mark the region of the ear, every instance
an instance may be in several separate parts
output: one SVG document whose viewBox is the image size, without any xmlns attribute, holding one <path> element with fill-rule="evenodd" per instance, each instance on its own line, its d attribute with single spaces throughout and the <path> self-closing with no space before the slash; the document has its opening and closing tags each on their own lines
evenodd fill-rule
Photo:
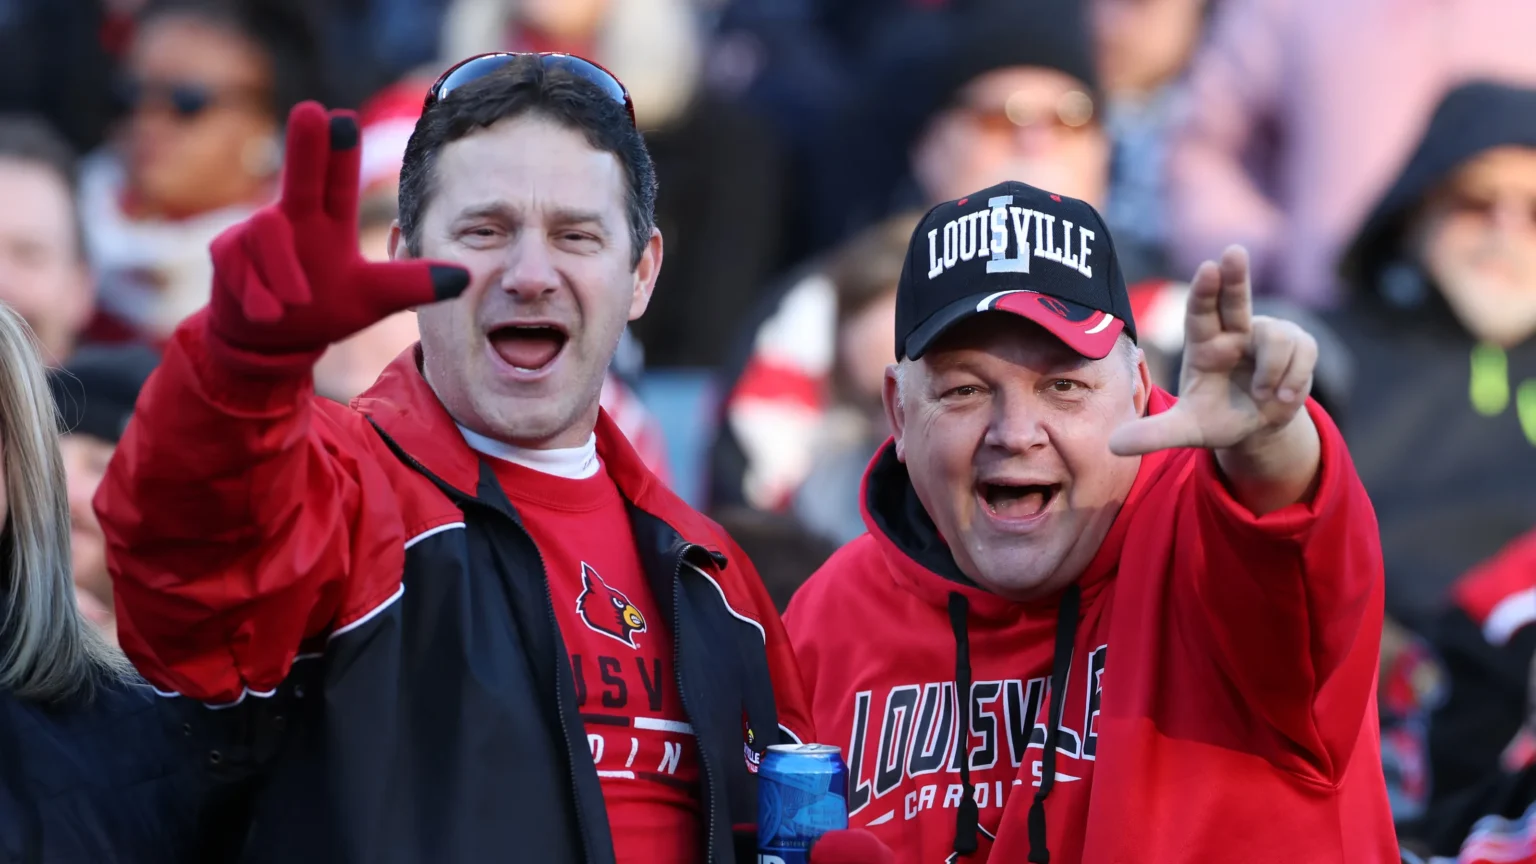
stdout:
<svg viewBox="0 0 1536 864">
<path fill-rule="evenodd" d="M 1145 417 L 1150 398 L 1150 392 L 1153 386 L 1150 372 L 1144 350 L 1136 348 L 1137 363 L 1136 367 L 1133 393 L 1134 409 L 1137 417 Z"/>
<path fill-rule="evenodd" d="M 659 229 L 654 227 L 634 271 L 634 276 L 631 303 L 628 320 L 633 321 L 641 317 L 648 307 L 662 263 L 663 255 L 663 239 Z"/>
<path fill-rule="evenodd" d="M 391 225 L 388 243 L 388 256 L 390 260 L 399 260 L 411 258 L 409 251 L 404 241 L 399 220 L 394 220 Z"/>
<path fill-rule="evenodd" d="M 904 412 L 906 408 L 899 389 L 898 366 L 893 364 L 886 367 L 882 390 L 882 400 L 889 425 L 895 440 L 896 454 L 899 461 L 904 461 L 904 429 L 905 423 Z"/>
</svg>

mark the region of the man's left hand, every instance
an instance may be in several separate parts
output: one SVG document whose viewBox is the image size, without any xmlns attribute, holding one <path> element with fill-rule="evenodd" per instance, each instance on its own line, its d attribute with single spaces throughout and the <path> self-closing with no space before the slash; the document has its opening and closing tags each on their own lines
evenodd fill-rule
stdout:
<svg viewBox="0 0 1536 864">
<path fill-rule="evenodd" d="M 1298 325 L 1285 320 L 1253 315 L 1248 253 L 1240 246 L 1231 246 L 1223 254 L 1220 264 L 1208 261 L 1200 266 L 1192 281 L 1187 302 L 1184 351 L 1177 404 L 1166 412 L 1138 419 L 1119 428 L 1110 439 L 1110 449 L 1118 455 L 1137 455 L 1179 447 L 1230 448 L 1284 429 L 1296 420 L 1310 392 L 1318 353 L 1317 342 Z"/>
</svg>

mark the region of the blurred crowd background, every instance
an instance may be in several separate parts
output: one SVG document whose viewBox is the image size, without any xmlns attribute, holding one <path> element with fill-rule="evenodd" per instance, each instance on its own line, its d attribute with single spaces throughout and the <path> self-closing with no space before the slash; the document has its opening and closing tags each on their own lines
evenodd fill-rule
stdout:
<svg viewBox="0 0 1536 864">
<path fill-rule="evenodd" d="M 863 532 L 858 493 L 866 460 L 887 433 L 880 392 L 892 348 L 895 285 L 910 233 L 925 207 L 1012 178 L 1088 200 L 1104 212 L 1133 297 L 1142 345 L 1161 384 L 1176 390 L 1185 277 L 1232 241 L 1252 251 L 1262 311 L 1302 321 L 1323 345 L 1315 394 L 1340 422 L 1377 508 L 1387 563 L 1389 617 L 1380 694 L 1383 752 L 1405 841 L 1451 855 L 1480 815 L 1519 816 L 1536 797 L 1536 714 L 1530 707 L 1536 616 L 1536 88 L 1536 1 L 1514 0 L 0 0 L 0 297 L 28 319 L 56 370 L 55 394 L 64 410 L 79 600 L 95 622 L 112 630 L 111 586 L 89 501 L 161 341 L 209 296 L 209 240 L 271 199 L 281 170 L 283 118 L 303 98 L 359 110 L 363 129 L 363 254 L 385 257 L 401 156 L 428 85 L 451 62 L 487 50 L 569 51 L 598 60 L 627 84 L 657 167 L 666 258 L 651 311 L 627 333 L 603 400 L 659 474 L 738 536 L 781 605 L 836 546 Z M 347 401 L 416 337 L 408 312 L 331 349 L 314 372 L 321 395 Z"/>
</svg>

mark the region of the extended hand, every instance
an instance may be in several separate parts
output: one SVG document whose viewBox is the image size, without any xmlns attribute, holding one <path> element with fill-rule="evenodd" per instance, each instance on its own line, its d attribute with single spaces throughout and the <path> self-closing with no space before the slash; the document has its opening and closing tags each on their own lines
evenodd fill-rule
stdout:
<svg viewBox="0 0 1536 864">
<path fill-rule="evenodd" d="M 370 263 L 361 258 L 358 242 L 359 131 L 354 113 L 345 110 L 328 113 L 319 103 L 306 102 L 294 107 L 289 119 L 281 198 L 220 235 L 211 246 L 215 275 L 209 314 L 210 348 L 245 367 L 287 368 L 312 363 L 329 344 L 345 338 L 398 311 L 458 296 L 470 282 L 466 269 L 449 264 L 422 260 Z"/>
<path fill-rule="evenodd" d="M 1316 340 L 1293 322 L 1253 315 L 1248 253 L 1240 246 L 1231 246 L 1223 253 L 1220 265 L 1207 261 L 1198 268 L 1191 284 L 1186 310 L 1185 343 L 1177 404 L 1166 412 L 1135 420 L 1114 431 L 1109 446 L 1116 455 L 1135 455 L 1179 447 L 1232 448 L 1254 437 L 1285 428 L 1297 415 L 1309 394 L 1318 353 Z"/>
</svg>

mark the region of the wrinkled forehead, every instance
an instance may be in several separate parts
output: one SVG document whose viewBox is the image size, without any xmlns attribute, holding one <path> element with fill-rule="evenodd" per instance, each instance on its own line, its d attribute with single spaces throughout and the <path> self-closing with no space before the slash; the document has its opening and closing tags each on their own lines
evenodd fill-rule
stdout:
<svg viewBox="0 0 1536 864">
<path fill-rule="evenodd" d="M 450 216 L 466 209 L 500 207 L 526 218 L 555 212 L 600 214 L 605 220 L 622 219 L 627 188 L 622 166 L 615 154 L 593 147 L 581 132 L 532 114 L 510 118 L 452 141 L 443 147 L 435 163 L 435 197 Z"/>
</svg>

